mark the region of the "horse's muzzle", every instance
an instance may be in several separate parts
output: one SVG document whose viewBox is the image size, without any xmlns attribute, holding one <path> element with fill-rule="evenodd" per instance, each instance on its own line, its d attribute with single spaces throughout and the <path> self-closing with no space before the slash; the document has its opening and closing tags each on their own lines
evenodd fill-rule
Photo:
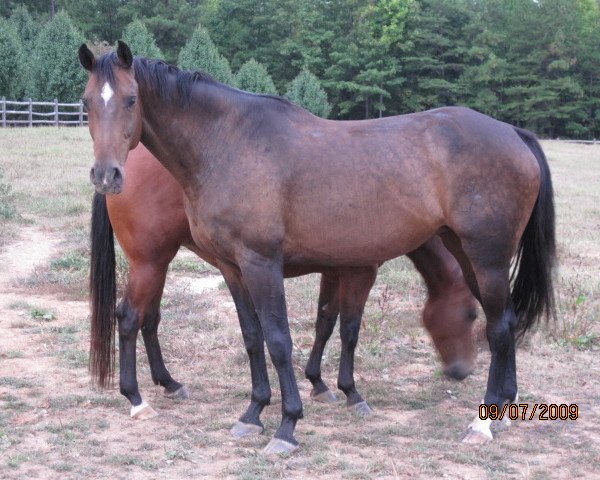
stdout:
<svg viewBox="0 0 600 480">
<path fill-rule="evenodd" d="M 105 167 L 101 166 L 94 166 L 90 171 L 90 179 L 95 188 L 97 193 L 102 194 L 117 194 L 121 193 L 123 187 L 124 175 L 123 169 L 119 166 L 109 166 Z"/>
<path fill-rule="evenodd" d="M 443 371 L 445 376 L 450 379 L 457 380 L 462 380 L 471 374 L 472 370 L 471 366 L 465 362 L 461 361 L 456 361 L 450 365 L 446 366 Z"/>
</svg>

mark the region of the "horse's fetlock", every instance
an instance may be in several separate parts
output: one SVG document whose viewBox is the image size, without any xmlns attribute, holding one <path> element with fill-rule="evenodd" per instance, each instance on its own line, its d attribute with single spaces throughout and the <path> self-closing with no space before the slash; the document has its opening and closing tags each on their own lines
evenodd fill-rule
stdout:
<svg viewBox="0 0 600 480">
<path fill-rule="evenodd" d="M 321 380 L 321 372 L 317 369 L 311 367 L 310 369 L 307 367 L 304 373 L 305 373 L 305 378 L 312 382 L 313 383 Z"/>
</svg>

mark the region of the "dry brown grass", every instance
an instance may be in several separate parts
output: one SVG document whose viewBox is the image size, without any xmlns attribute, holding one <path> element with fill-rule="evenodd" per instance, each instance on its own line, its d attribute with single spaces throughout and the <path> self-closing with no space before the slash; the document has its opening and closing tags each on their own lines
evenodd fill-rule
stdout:
<svg viewBox="0 0 600 480">
<path fill-rule="evenodd" d="M 320 405 L 308 400 L 310 388 L 302 373 L 313 338 L 318 279 L 315 275 L 286 282 L 296 370 L 306 412 L 296 431 L 303 448 L 290 458 L 266 458 L 258 453 L 273 433 L 279 420 L 280 398 L 276 376 L 271 368 L 274 404 L 265 411 L 266 436 L 235 442 L 227 431 L 249 401 L 249 374 L 232 300 L 223 288 L 193 295 L 179 275 L 203 275 L 206 267 L 190 265 L 189 256 L 180 257 L 172 271 L 163 304 L 162 345 L 167 364 L 174 377 L 189 386 L 193 397 L 185 403 L 166 399 L 152 383 L 141 341 L 138 350 L 138 375 L 142 394 L 161 415 L 153 420 L 135 423 L 128 418 L 128 402 L 115 390 L 100 392 L 90 386 L 84 360 L 88 340 L 86 299 L 72 287 L 80 282 L 87 245 L 88 210 L 92 191 L 87 173 L 91 159 L 90 141 L 84 129 L 0 130 L 0 148 L 5 178 L 14 188 L 16 206 L 28 223 L 60 243 L 60 251 L 23 281 L 0 267 L 0 277 L 5 279 L 0 305 L 0 472 L 1 478 L 232 478 L 255 479 L 289 478 L 360 479 L 393 478 L 592 478 L 600 461 L 600 359 L 598 355 L 600 266 L 600 147 L 543 142 L 552 167 L 556 192 L 560 265 L 557 275 L 559 324 L 540 328 L 518 351 L 520 391 L 523 402 L 579 403 L 582 417 L 574 422 L 516 422 L 510 429 L 497 433 L 494 444 L 482 447 L 463 446 L 459 441 L 484 392 L 489 355 L 482 347 L 474 375 L 459 384 L 441 378 L 438 361 L 418 319 L 425 292 L 407 260 L 399 259 L 385 265 L 368 303 L 356 363 L 357 384 L 377 413 L 369 419 L 357 419 L 340 404 Z M 340 346 L 335 333 L 324 360 L 324 379 L 334 388 Z M 31 317 L 32 309 L 54 313 L 50 322 Z M 13 223 L 17 233 L 23 224 Z"/>
</svg>

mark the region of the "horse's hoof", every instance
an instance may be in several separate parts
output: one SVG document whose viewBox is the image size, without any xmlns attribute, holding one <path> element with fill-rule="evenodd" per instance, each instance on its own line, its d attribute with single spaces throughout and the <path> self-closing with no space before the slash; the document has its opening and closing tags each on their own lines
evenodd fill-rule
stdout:
<svg viewBox="0 0 600 480">
<path fill-rule="evenodd" d="M 159 415 L 150 405 L 143 401 L 140 405 L 136 406 L 132 406 L 130 414 L 132 419 L 137 420 L 145 420 L 153 418 Z"/>
<path fill-rule="evenodd" d="M 333 403 L 337 402 L 337 398 L 333 392 L 330 392 L 332 391 L 328 389 L 318 394 L 314 394 L 312 390 L 311 393 L 311 399 L 312 399 L 317 402 L 324 403 Z"/>
<path fill-rule="evenodd" d="M 299 448 L 299 445 L 295 444 L 276 438 L 272 438 L 262 452 L 267 455 L 272 454 L 289 454 L 293 452 Z"/>
<path fill-rule="evenodd" d="M 172 392 L 167 391 L 165 388 L 164 392 L 164 396 L 168 398 L 179 400 L 186 400 L 190 398 L 190 394 L 188 389 L 184 386 L 182 386 L 176 390 Z"/>
<path fill-rule="evenodd" d="M 374 412 L 371 408 L 367 403 L 366 401 L 362 401 L 352 405 L 348 405 L 348 408 L 354 410 L 355 413 L 362 417 L 367 417 L 373 414 Z"/>
<path fill-rule="evenodd" d="M 462 443 L 469 444 L 480 445 L 488 443 L 494 439 L 491 433 L 484 432 L 476 430 L 469 428 L 468 432 L 462 440 Z"/>
<path fill-rule="evenodd" d="M 243 438 L 256 435 L 260 435 L 264 430 L 263 426 L 238 421 L 230 430 L 231 435 L 235 438 Z"/>
</svg>

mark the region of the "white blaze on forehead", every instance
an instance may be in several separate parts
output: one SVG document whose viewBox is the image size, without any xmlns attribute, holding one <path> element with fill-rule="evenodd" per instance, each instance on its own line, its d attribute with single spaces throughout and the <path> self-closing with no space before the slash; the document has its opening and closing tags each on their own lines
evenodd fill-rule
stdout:
<svg viewBox="0 0 600 480">
<path fill-rule="evenodd" d="M 114 92 L 113 91 L 108 82 L 106 82 L 103 87 L 101 91 L 101 96 L 104 101 L 105 106 L 107 106 L 108 102 L 112 97 Z"/>
</svg>

